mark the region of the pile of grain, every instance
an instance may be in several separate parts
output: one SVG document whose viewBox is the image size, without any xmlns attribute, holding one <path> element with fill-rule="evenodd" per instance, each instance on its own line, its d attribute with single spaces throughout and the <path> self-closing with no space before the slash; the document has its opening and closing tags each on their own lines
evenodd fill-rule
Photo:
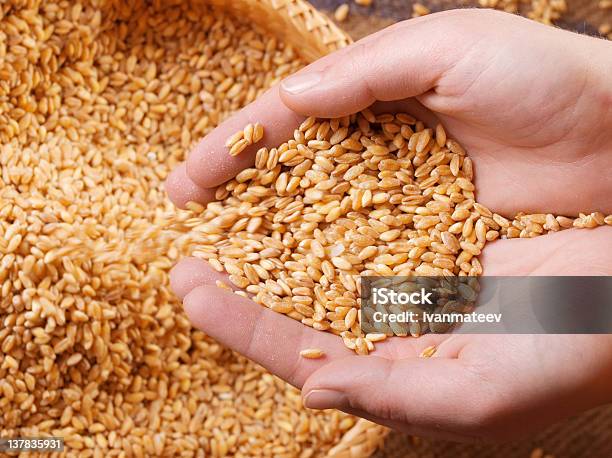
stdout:
<svg viewBox="0 0 612 458">
<path fill-rule="evenodd" d="M 242 24 L 195 1 L 121 1 L 13 0 L 0 3 L 0 416 L 2 437 L 49 435 L 65 437 L 69 456 L 90 457 L 137 456 L 312 456 L 326 452 L 355 423 L 353 418 L 338 412 L 310 412 L 301 408 L 300 393 L 192 328 L 168 286 L 168 271 L 181 254 L 181 241 L 162 233 L 152 242 L 134 245 L 131 240 L 139 234 L 156 235 L 164 214 L 174 211 L 163 190 L 163 179 L 183 158 L 192 143 L 237 109 L 255 99 L 263 90 L 302 66 L 293 50 L 248 24 Z"/>
<path fill-rule="evenodd" d="M 161 231 L 172 211 L 161 184 L 192 144 L 233 112 L 256 98 L 262 91 L 302 65 L 291 48 L 196 1 L 69 1 L 13 0 L 0 4 L 0 350 L 0 422 L 4 436 L 49 434 L 64 437 L 71 456 L 306 456 L 323 454 L 355 423 L 353 418 L 337 412 L 306 412 L 298 392 L 192 328 L 168 286 L 168 271 L 196 238 L 196 253 L 231 271 L 236 259 L 218 257 L 217 246 L 237 244 L 236 251 L 263 252 L 266 256 L 234 266 L 233 280 L 276 309 L 317 328 L 345 334 L 348 344 L 365 353 L 370 346 L 353 330 L 357 319 L 355 272 L 389 273 L 411 268 L 420 273 L 481 273 L 476 254 L 485 241 L 500 236 L 531 236 L 565 227 L 569 222 L 546 215 L 526 215 L 510 223 L 474 203 L 471 163 L 458 144 L 405 115 L 374 117 L 369 113 L 332 121 L 306 120 L 292 141 L 274 150 L 260 150 L 256 169 L 246 171 L 219 190 L 218 199 L 201 216 L 180 215 L 181 224 L 195 230 L 183 236 Z M 601 224 L 604 215 L 594 214 L 580 219 L 582 226 Z M 273 283 L 268 292 L 255 289 L 266 274 Z M 265 176 L 274 178 L 274 187 L 256 184 Z M 243 204 L 246 193 L 259 202 L 257 206 Z M 220 222 L 223 234 L 206 222 Z M 331 203 L 329 195 L 343 196 Z M 311 273 L 320 287 L 309 282 Z"/>
<path fill-rule="evenodd" d="M 250 295 L 254 301 L 319 330 L 332 332 L 342 337 L 345 345 L 362 355 L 374 350 L 374 343 L 391 334 L 362 334 L 360 311 L 360 276 L 478 276 L 484 272 L 478 258 L 485 244 L 498 238 L 533 237 L 571 227 L 589 228 L 612 223 L 612 216 L 594 213 L 574 219 L 548 214 L 518 215 L 511 221 L 480 204 L 475 200 L 474 171 L 472 161 L 458 142 L 449 138 L 441 124 L 432 130 L 406 113 L 374 115 L 370 110 L 337 119 L 306 119 L 294 132 L 293 138 L 275 148 L 261 148 L 257 153 L 254 167 L 244 170 L 216 191 L 216 201 L 183 223 L 191 232 L 194 256 L 207 260 L 214 269 L 229 273 L 229 281 L 244 295 Z M 422 322 L 412 336 L 429 330 L 427 322 Z M 230 140 L 247 136 L 246 132 L 237 132 Z"/>
</svg>

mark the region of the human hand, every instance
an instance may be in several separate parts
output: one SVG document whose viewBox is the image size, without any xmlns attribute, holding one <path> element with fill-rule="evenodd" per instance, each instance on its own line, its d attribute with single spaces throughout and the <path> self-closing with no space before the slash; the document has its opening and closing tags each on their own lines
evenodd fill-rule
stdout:
<svg viewBox="0 0 612 458">
<path fill-rule="evenodd" d="M 612 213 L 612 175 L 604 172 L 612 169 L 612 59 L 612 43 L 545 26 L 520 17 L 489 10 L 456 10 L 426 16 L 397 24 L 317 61 L 266 94 L 224 123 L 201 142 L 182 167 L 169 179 L 169 193 L 179 206 L 189 200 L 208 201 L 211 197 L 211 189 L 253 163 L 255 147 L 235 158 L 228 158 L 223 144 L 228 136 L 250 122 L 258 121 L 270 128 L 263 141 L 273 146 L 290 137 L 301 118 L 295 114 L 334 117 L 359 111 L 377 101 L 380 111 L 407 111 L 434 126 L 440 119 L 450 135 L 467 148 L 477 167 L 476 182 L 479 202 L 500 213 L 512 216 L 520 210 L 528 213 L 547 212 L 564 215 L 593 211 Z"/>
<path fill-rule="evenodd" d="M 216 186 L 252 163 L 254 151 L 230 159 L 223 145 L 226 138 L 247 123 L 258 121 L 272 128 L 263 140 L 271 147 L 289 137 L 301 118 L 295 112 L 330 117 L 360 110 L 377 99 L 387 102 L 378 106 L 383 111 L 407 111 L 426 121 L 441 120 L 474 158 L 479 201 L 501 213 L 512 214 L 518 211 L 546 211 L 569 215 L 590 210 L 610 211 L 608 192 L 612 189 L 609 174 L 611 159 L 604 149 L 609 138 L 610 113 L 599 105 L 611 96 L 595 57 L 608 49 L 596 40 L 552 30 L 506 15 L 471 11 L 431 15 L 440 23 L 418 20 L 399 25 L 312 65 L 304 72 L 320 72 L 322 77 L 313 91 L 289 93 L 289 84 L 271 91 L 218 128 L 197 147 L 186 164 L 175 172 L 168 183 L 170 195 L 179 206 L 189 200 L 210 201 Z M 419 339 L 392 339 L 377 346 L 376 354 L 365 358 L 352 355 L 337 337 L 313 330 L 235 295 L 211 286 L 219 275 L 200 261 L 188 259 L 177 266 L 171 279 L 193 322 L 208 334 L 258 362 L 296 386 L 303 386 L 307 405 L 314 407 L 337 407 L 413 433 L 453 438 L 505 438 L 608 400 L 611 396 L 600 384 L 610 372 L 610 337 L 568 336 L 425 336 Z M 571 230 L 534 240 L 506 240 L 487 245 L 482 257 L 487 275 L 612 274 L 606 254 L 612 246 L 611 228 L 606 227 L 587 232 Z M 329 382 L 349 383 L 343 395 L 316 403 L 311 391 L 342 387 Z M 575 103 L 575 96 L 566 97 L 588 66 L 581 102 L 561 112 L 558 107 Z M 541 81 L 524 77 L 526 70 L 513 75 L 503 66 L 512 58 L 533 73 L 541 72 Z M 322 361 L 304 361 L 298 351 L 308 347 L 324 348 L 327 356 Z M 531 91 L 537 94 L 558 93 L 563 95 L 547 106 L 548 98 L 527 97 L 517 100 L 512 94 Z M 416 358 L 422 349 L 432 344 L 440 345 L 436 359 L 426 361 Z M 388 56 L 389 44 L 409 42 L 401 54 Z M 516 34 L 534 36 L 527 46 L 511 42 Z M 568 57 L 567 48 L 576 47 L 589 58 Z M 556 65 L 542 65 L 548 52 L 555 56 Z M 423 36 L 436 38 L 414 49 L 413 43 L 423 43 Z M 570 374 L 558 377 L 559 365 Z M 427 391 L 414 393 L 406 385 Z M 516 185 L 506 177 L 518 177 Z M 385 381 L 386 373 L 396 386 Z M 459 36 L 463 44 L 454 49 Z M 434 30 L 445 30 L 444 38 Z M 542 127 L 547 115 L 553 118 Z"/>
<path fill-rule="evenodd" d="M 455 10 L 431 15 L 397 24 L 317 61 L 270 91 L 222 124 L 198 144 L 187 160 L 172 173 L 167 184 L 169 195 L 179 207 L 191 200 L 205 204 L 212 199 L 217 186 L 253 164 L 256 147 L 251 147 L 239 156 L 230 157 L 224 144 L 227 137 L 249 123 L 259 122 L 269 127 L 262 141 L 269 147 L 276 146 L 292 136 L 293 131 L 306 115 L 334 117 L 356 112 L 371 105 L 379 112 L 406 111 L 434 126 L 441 120 L 449 134 L 467 148 L 476 168 L 475 181 L 478 201 L 496 212 L 510 217 L 519 212 L 542 212 L 566 215 L 595 211 L 612 213 L 612 174 L 606 172 L 612 169 L 612 61 L 606 58 L 612 51 L 612 43 L 544 26 L 517 16 L 489 10 Z M 541 275 L 544 270 L 561 275 L 573 275 L 582 271 L 582 266 L 569 264 L 558 256 L 541 257 L 547 249 L 524 251 L 527 245 L 504 242 L 488 245 L 487 275 Z M 588 231 L 537 240 L 537 244 L 564 246 L 567 237 L 583 239 L 589 253 L 599 251 L 600 244 Z M 596 274 L 607 267 L 589 262 L 590 273 Z M 600 232 L 610 234 L 610 228 L 600 228 Z M 306 90 L 307 81 L 314 85 Z"/>
<path fill-rule="evenodd" d="M 175 268 L 171 276 L 172 288 L 183 301 L 185 310 L 195 326 L 224 345 L 244 355 L 295 386 L 302 388 L 305 405 L 311 408 L 336 408 L 412 434 L 457 440 L 505 440 L 517 437 L 595 406 L 612 401 L 612 390 L 608 384 L 612 373 L 612 335 L 450 335 L 426 334 L 417 339 L 396 337 L 377 343 L 376 351 L 368 356 L 355 356 L 336 335 L 315 330 L 242 297 L 214 286 L 217 280 L 227 281 L 226 276 L 212 269 L 202 260 L 188 257 Z M 612 265 L 607 254 L 612 247 L 612 237 L 601 228 L 591 232 L 596 243 L 608 243 L 596 259 L 583 239 L 575 239 L 573 230 L 545 237 L 551 239 L 563 237 L 565 243 L 550 243 L 538 247 L 538 239 L 504 241 L 512 251 L 512 245 L 524 245 L 524 251 L 537 250 L 543 258 L 553 255 L 564 257 L 569 264 L 582 266 L 582 274 L 590 274 L 587 264 L 607 265 L 607 271 L 597 271 L 612 276 Z M 325 351 L 325 358 L 314 360 L 304 359 L 298 354 L 304 348 L 319 348 Z M 516 258 L 495 259 L 500 253 L 489 254 L 485 248 L 485 258 L 496 266 L 507 262 L 521 264 Z M 422 351 L 432 345 L 438 347 L 433 359 L 418 358 Z M 543 264 L 540 275 L 554 274 L 556 267 Z"/>
</svg>

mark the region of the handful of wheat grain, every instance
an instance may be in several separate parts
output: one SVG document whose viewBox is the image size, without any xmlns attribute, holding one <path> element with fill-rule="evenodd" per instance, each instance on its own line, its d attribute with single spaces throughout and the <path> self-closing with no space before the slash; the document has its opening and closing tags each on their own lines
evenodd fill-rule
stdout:
<svg viewBox="0 0 612 458">
<path fill-rule="evenodd" d="M 274 148 L 261 148 L 257 153 L 254 167 L 245 170 L 216 190 L 216 200 L 190 221 L 194 243 L 192 255 L 205 259 L 218 271 L 225 271 L 238 293 L 314 328 L 339 334 L 348 347 L 364 354 L 374 349 L 374 342 L 384 339 L 387 334 L 363 335 L 360 326 L 360 276 L 479 276 L 484 270 L 478 259 L 485 244 L 500 238 L 531 237 L 569 227 L 591 227 L 612 223 L 612 218 L 599 213 L 583 215 L 574 220 L 549 214 L 519 215 L 511 221 L 476 202 L 473 163 L 459 143 L 449 137 L 441 124 L 432 130 L 406 113 L 374 115 L 369 109 L 338 119 L 306 119 L 294 132 L 293 138 Z M 424 321 L 410 331 L 415 336 L 433 329 Z M 244 133 L 240 132 L 229 139 L 233 141 Z"/>
</svg>

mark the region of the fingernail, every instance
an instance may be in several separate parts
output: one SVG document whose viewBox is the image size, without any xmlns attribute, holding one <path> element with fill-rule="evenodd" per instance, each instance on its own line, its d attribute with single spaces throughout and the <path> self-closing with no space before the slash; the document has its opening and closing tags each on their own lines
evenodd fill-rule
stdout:
<svg viewBox="0 0 612 458">
<path fill-rule="evenodd" d="M 309 72 L 307 73 L 299 74 L 289 77 L 282 81 L 281 85 L 284 90 L 292 94 L 298 94 L 306 91 L 312 88 L 318 84 L 322 79 L 322 74 L 319 72 Z"/>
<path fill-rule="evenodd" d="M 347 398 L 344 393 L 336 391 L 324 389 L 316 389 L 308 392 L 304 397 L 303 403 L 305 407 L 312 409 L 318 409 L 341 408 L 347 404 Z"/>
</svg>

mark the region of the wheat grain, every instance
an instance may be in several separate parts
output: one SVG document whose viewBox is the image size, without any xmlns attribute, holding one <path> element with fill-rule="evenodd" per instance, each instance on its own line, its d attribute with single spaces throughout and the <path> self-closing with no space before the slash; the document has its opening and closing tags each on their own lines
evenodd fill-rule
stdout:
<svg viewBox="0 0 612 458">
<path fill-rule="evenodd" d="M 323 350 L 316 348 L 307 348 L 309 349 L 304 349 L 300 351 L 300 356 L 301 356 L 308 359 L 317 359 L 322 358 L 325 354 Z"/>
<path fill-rule="evenodd" d="M 424 16 L 429 14 L 432 12 L 426 6 L 420 3 L 414 3 L 412 6 L 412 18 Z"/>
<path fill-rule="evenodd" d="M 337 120 L 306 119 L 284 147 L 257 150 L 255 165 L 216 191 L 216 201 L 205 207 L 189 202 L 186 212 L 176 213 L 162 191 L 162 182 L 196 140 L 275 83 L 304 65 L 292 49 L 276 39 L 196 2 L 75 2 L 10 0 L 0 4 L 0 35 L 11 38 L 0 50 L 2 109 L 0 113 L 0 350 L 0 418 L 5 436 L 54 435 L 65 437 L 68 456 L 155 456 L 311 456 L 329 449 L 354 423 L 354 418 L 336 411 L 314 412 L 301 409 L 300 393 L 192 328 L 169 288 L 168 269 L 186 252 L 207 260 L 216 271 L 230 271 L 255 301 L 319 330 L 337 333 L 346 346 L 364 355 L 393 332 L 390 328 L 362 336 L 358 275 L 415 273 L 418 269 L 444 275 L 480 274 L 479 259 L 461 249 L 461 241 L 471 250 L 495 238 L 529 237 L 575 226 L 612 225 L 612 217 L 591 213 L 575 218 L 519 215 L 511 221 L 478 207 L 469 188 L 475 170 L 464 149 L 439 126 L 433 131 L 406 113 L 375 115 L 369 110 Z M 226 144 L 236 153 L 264 139 L 263 126 L 254 123 Z M 416 326 L 398 332 L 415 336 L 427 330 Z M 440 221 L 421 219 L 422 228 L 413 228 L 418 216 L 438 216 Z M 270 186 L 285 172 L 279 196 Z M 438 255 L 449 243 L 456 252 L 441 259 Z M 250 440 L 240 439 L 246 426 Z M 462 233 L 468 219 L 473 229 Z M 340 259 L 342 269 L 329 260 Z"/>
<path fill-rule="evenodd" d="M 407 114 L 374 114 L 365 111 L 338 119 L 307 118 L 295 131 L 292 139 L 270 149 L 261 148 L 257 154 L 255 168 L 244 171 L 218 189 L 219 201 L 211 204 L 195 218 L 205 231 L 194 230 L 198 246 L 194 254 L 224 267 L 232 283 L 253 294 L 255 301 L 312 327 L 339 335 L 347 346 L 360 354 L 368 354 L 382 335 L 393 334 L 418 336 L 427 331 L 445 332 L 448 326 L 414 322 L 408 327 L 395 323 L 375 334 L 363 335 L 361 329 L 359 279 L 360 275 L 478 276 L 484 272 L 478 257 L 487 243 L 500 238 L 533 237 L 571 227 L 590 228 L 610 222 L 600 213 L 581 214 L 576 220 L 549 214 L 518 214 L 510 221 L 475 201 L 474 170 L 465 150 L 456 140 L 449 138 L 442 124 L 431 129 Z M 460 299 L 469 303 L 476 300 L 476 290 L 462 286 L 459 290 Z M 208 226 L 212 222 L 226 232 L 222 238 Z M 245 216 L 237 227 L 239 213 Z"/>
<path fill-rule="evenodd" d="M 419 356 L 422 358 L 429 358 L 433 356 L 436 352 L 437 351 L 437 347 L 435 346 L 428 346 L 421 352 Z"/>
<path fill-rule="evenodd" d="M 339 22 L 344 22 L 347 18 L 349 14 L 350 9 L 349 4 L 345 3 L 343 4 L 342 4 L 335 10 L 334 15 L 335 20 Z"/>
<path fill-rule="evenodd" d="M 264 133 L 264 128 L 259 122 L 254 124 L 248 124 L 241 130 L 235 133 L 226 140 L 225 145 L 229 150 L 229 154 L 232 156 L 236 156 L 243 152 L 248 146 L 255 144 L 262 140 Z"/>
<path fill-rule="evenodd" d="M 169 269 L 194 244 L 190 231 L 197 228 L 220 240 L 224 229 L 211 225 L 205 229 L 194 215 L 209 211 L 198 203 L 188 203 L 188 211 L 177 213 L 163 192 L 163 181 L 197 139 L 283 78 L 303 66 L 295 51 L 274 37 L 199 2 L 71 2 L 27 0 L 9 0 L 0 3 L 0 99 L 0 389 L 0 423 L 3 436 L 64 436 L 67 457 L 160 456 L 311 456 L 328 451 L 355 422 L 354 418 L 336 411 L 314 412 L 301 408 L 300 393 L 193 328 L 169 288 Z M 220 259 L 203 244 L 196 249 L 219 272 L 234 258 Z M 279 266 L 262 260 L 243 276 L 254 281 L 253 270 L 263 280 Z M 224 228 L 240 227 L 242 215 L 235 212 L 228 216 L 216 214 Z M 258 233 L 257 223 L 271 203 L 264 204 L 250 214 L 251 232 Z M 254 123 L 251 136 L 254 144 L 263 139 L 263 130 Z M 240 247 L 249 257 L 249 244 Z M 256 177 L 243 174 L 244 183 Z"/>
</svg>

